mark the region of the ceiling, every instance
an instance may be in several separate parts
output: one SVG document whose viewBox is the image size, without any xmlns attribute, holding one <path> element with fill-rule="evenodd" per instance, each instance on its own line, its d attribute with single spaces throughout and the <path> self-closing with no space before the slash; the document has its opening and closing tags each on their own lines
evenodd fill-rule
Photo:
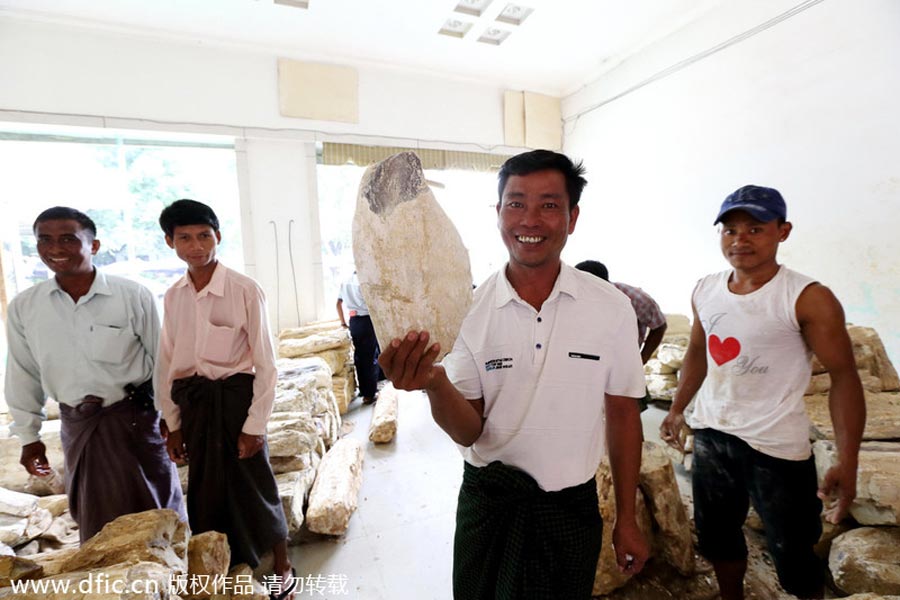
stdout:
<svg viewBox="0 0 900 600">
<path fill-rule="evenodd" d="M 0 0 L 0 16 L 107 30 L 204 44 L 267 52 L 298 59 L 343 64 L 372 64 L 391 65 L 556 95 L 569 94 L 631 54 L 673 32 L 720 4 L 722 0 L 492 0 L 480 18 L 454 11 L 455 6 L 481 3 L 485 0 L 308 0 L 308 9 L 277 4 L 272 0 Z M 497 22 L 496 18 L 510 2 L 533 10 L 520 26 Z M 467 34 L 461 38 L 437 34 L 448 19 L 473 24 Z M 476 41 L 489 27 L 510 32 L 500 46 Z"/>
</svg>

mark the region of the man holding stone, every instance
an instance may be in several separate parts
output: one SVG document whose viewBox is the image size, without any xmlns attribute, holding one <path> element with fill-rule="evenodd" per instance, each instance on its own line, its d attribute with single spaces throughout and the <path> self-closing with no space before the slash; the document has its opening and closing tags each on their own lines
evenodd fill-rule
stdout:
<svg viewBox="0 0 900 600">
<path fill-rule="evenodd" d="M 157 508 L 171 508 L 187 521 L 177 471 L 169 461 L 153 396 L 152 377 L 160 325 L 152 293 L 142 286 L 122 278 L 106 275 L 94 268 L 92 260 L 100 246 L 94 222 L 84 213 L 68 207 L 53 207 L 39 214 L 33 226 L 38 254 L 55 276 L 18 294 L 10 304 L 7 326 L 9 348 L 5 395 L 14 422 L 10 429 L 23 443 L 20 462 L 32 476 L 45 477 L 52 473 L 39 433 L 48 395 L 60 402 L 62 447 L 65 454 L 66 486 L 71 514 L 78 525 L 82 543 L 119 515 Z"/>
<path fill-rule="evenodd" d="M 541 149 L 514 156 L 502 166 L 499 176 L 498 226 L 509 254 L 509 263 L 480 286 L 454 346 L 441 365 L 433 364 L 441 348 L 429 344 L 429 332 L 410 332 L 403 340 L 394 339 L 379 359 L 385 373 L 398 389 L 426 391 L 436 423 L 460 446 L 466 463 L 458 505 L 454 555 L 453 598 L 590 598 L 601 543 L 602 521 L 599 513 L 594 475 L 607 447 L 616 490 L 617 519 L 613 539 L 620 568 L 633 574 L 641 570 L 649 552 L 635 519 L 635 500 L 641 451 L 641 431 L 637 401 L 644 394 L 645 382 L 637 345 L 637 325 L 628 299 L 608 283 L 563 264 L 559 256 L 580 215 L 578 204 L 585 182 L 582 168 L 563 155 Z"/>
</svg>

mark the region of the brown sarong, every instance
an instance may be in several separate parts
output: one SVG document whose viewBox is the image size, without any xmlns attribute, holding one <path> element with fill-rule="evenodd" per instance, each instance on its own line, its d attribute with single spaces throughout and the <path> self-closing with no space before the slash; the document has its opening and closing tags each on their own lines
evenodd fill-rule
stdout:
<svg viewBox="0 0 900 600">
<path fill-rule="evenodd" d="M 179 406 L 181 414 L 181 429 L 188 456 L 188 515 L 192 532 L 218 531 L 227 535 L 231 551 L 231 565 L 246 563 L 255 569 L 261 556 L 287 537 L 288 530 L 274 475 L 270 465 L 267 444 L 254 456 L 239 460 L 237 442 L 251 405 L 254 375 L 250 374 L 237 374 L 222 380 L 211 380 L 199 375 L 175 380 L 172 387 L 172 399 Z"/>
<path fill-rule="evenodd" d="M 158 508 L 169 508 L 178 512 L 182 520 L 187 520 L 180 484 L 175 466 L 169 458 L 159 428 L 159 414 L 154 407 L 149 385 L 141 387 L 127 398 L 104 408 L 98 403 L 84 403 L 74 407 L 61 404 L 61 439 L 66 468 L 66 487 L 71 515 L 79 526 L 80 539 L 82 543 L 94 535 L 107 523 L 122 515 Z"/>
</svg>

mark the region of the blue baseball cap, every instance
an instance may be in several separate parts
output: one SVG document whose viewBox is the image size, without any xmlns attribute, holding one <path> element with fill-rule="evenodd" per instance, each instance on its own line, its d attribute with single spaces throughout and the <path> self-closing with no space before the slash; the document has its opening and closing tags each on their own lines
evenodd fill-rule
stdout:
<svg viewBox="0 0 900 600">
<path fill-rule="evenodd" d="M 767 222 L 777 219 L 786 220 L 786 205 L 782 196 L 776 189 L 752 185 L 747 185 L 738 189 L 726 197 L 721 206 L 714 225 L 719 223 L 725 213 L 735 210 L 742 210 L 747 212 L 757 220 L 763 222 Z"/>
</svg>

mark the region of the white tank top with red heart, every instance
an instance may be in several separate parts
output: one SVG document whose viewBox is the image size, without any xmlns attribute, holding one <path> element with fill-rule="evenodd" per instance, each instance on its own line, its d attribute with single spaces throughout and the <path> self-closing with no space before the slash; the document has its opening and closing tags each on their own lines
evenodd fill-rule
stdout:
<svg viewBox="0 0 900 600">
<path fill-rule="evenodd" d="M 802 336 L 796 314 L 796 303 L 802 291 L 815 280 L 782 266 L 774 277 L 759 289 L 744 295 L 735 294 L 727 288 L 731 270 L 707 276 L 699 281 L 693 293 L 693 300 L 706 336 L 707 375 L 694 401 L 694 409 L 687 422 L 693 428 L 712 428 L 739 437 L 757 450 L 771 456 L 791 460 L 806 460 L 810 455 L 809 426 L 803 396 L 811 377 L 811 352 Z"/>
</svg>

